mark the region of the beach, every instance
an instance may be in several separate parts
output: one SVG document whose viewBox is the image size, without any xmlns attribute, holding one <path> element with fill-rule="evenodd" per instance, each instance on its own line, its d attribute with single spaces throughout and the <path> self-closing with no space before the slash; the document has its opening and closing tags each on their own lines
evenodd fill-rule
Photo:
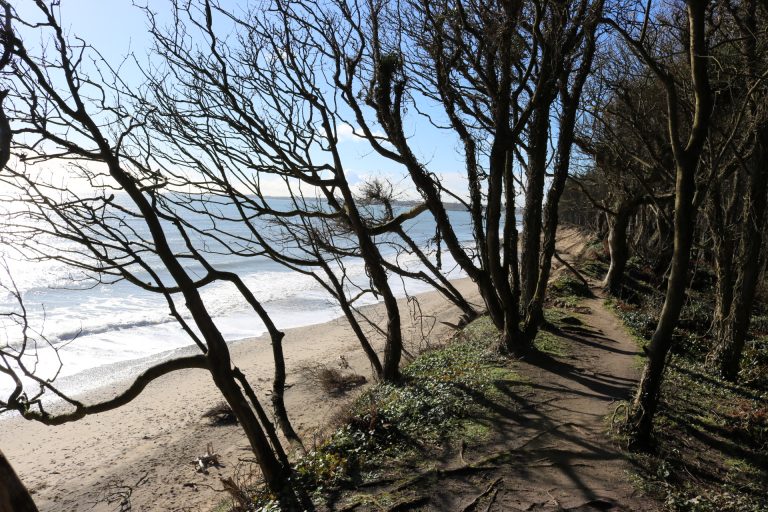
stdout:
<svg viewBox="0 0 768 512">
<path fill-rule="evenodd" d="M 41 511 L 120 511 L 120 503 L 129 499 L 133 510 L 182 511 L 208 511 L 226 497 L 220 478 L 241 478 L 248 470 L 252 456 L 245 437 L 238 426 L 213 426 L 200 415 L 223 399 L 204 370 L 185 370 L 170 374 L 152 383 L 138 398 L 120 408 L 57 427 L 51 427 L 17 418 L 0 419 L 0 445 L 17 472 L 32 493 Z M 300 368 L 318 363 L 337 368 L 342 355 L 354 372 L 372 380 L 369 364 L 345 319 L 341 317 L 325 323 L 286 330 L 284 347 L 288 371 L 286 405 L 293 424 L 309 450 L 318 441 L 334 416 L 360 389 L 338 397 L 330 396 L 302 375 Z M 430 345 L 442 343 L 452 335 L 453 328 L 441 322 L 455 323 L 461 312 L 435 291 L 417 294 L 418 308 L 406 299 L 400 300 L 406 349 L 413 355 Z M 260 392 L 262 403 L 268 406 L 273 367 L 269 339 L 263 336 L 232 342 L 231 347 L 233 360 Z M 209 442 L 219 456 L 223 467 L 210 469 L 208 476 L 195 471 L 194 459 L 205 452 Z M 85 393 L 80 400 L 89 403 L 112 396 L 128 384 L 121 380 Z M 481 303 L 475 284 L 466 278 L 454 281 L 459 290 L 474 304 Z M 375 304 L 365 308 L 365 314 L 374 319 L 382 317 L 383 306 Z M 370 333 L 380 350 L 382 340 Z"/>
</svg>

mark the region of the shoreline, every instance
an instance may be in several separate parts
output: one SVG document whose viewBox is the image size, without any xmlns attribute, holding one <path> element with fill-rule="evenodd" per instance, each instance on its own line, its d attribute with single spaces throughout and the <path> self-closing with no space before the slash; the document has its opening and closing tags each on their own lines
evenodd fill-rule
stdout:
<svg viewBox="0 0 768 512">
<path fill-rule="evenodd" d="M 233 476 L 241 458 L 249 458 L 247 442 L 238 426 L 212 427 L 199 416 L 222 399 L 207 373 L 201 370 L 183 370 L 165 376 L 147 387 L 142 394 L 126 406 L 61 426 L 51 427 L 14 417 L 1 418 L 0 445 L 22 479 L 33 494 L 41 511 L 112 511 L 116 506 L 107 504 L 108 499 L 119 499 L 129 493 L 132 506 L 142 510 L 206 510 L 225 498 L 219 478 Z M 349 397 L 332 398 L 304 381 L 299 371 L 303 365 L 321 363 L 334 367 L 342 354 L 354 372 L 372 380 L 369 365 L 344 316 L 322 323 L 287 329 L 283 344 L 288 372 L 286 406 L 294 426 L 309 449 L 338 409 Z M 442 321 L 455 322 L 460 312 L 435 291 L 413 295 L 418 299 L 424 322 L 414 319 L 409 302 L 404 298 L 400 300 L 405 348 L 415 354 L 426 344 L 443 342 L 453 330 Z M 264 403 L 269 399 L 265 393 L 271 386 L 273 364 L 268 337 L 262 336 L 232 341 L 229 345 L 234 363 L 244 371 Z M 204 452 L 209 441 L 225 465 L 204 475 L 194 472 L 193 459 Z M 88 403 L 120 392 L 130 380 L 123 379 L 84 393 L 80 398 Z M 467 277 L 453 281 L 471 302 L 480 303 L 476 287 Z M 381 303 L 362 308 L 373 320 L 382 309 Z M 380 350 L 381 338 L 371 335 L 375 346 Z"/>
<path fill-rule="evenodd" d="M 198 347 L 190 341 L 188 345 L 173 348 L 135 358 L 113 362 L 83 370 L 77 373 L 60 377 L 56 381 L 63 392 L 72 399 L 91 402 L 110 398 L 112 392 L 126 387 L 141 373 L 153 366 L 176 357 L 188 356 L 199 353 Z M 321 320 L 304 323 L 281 329 L 286 335 L 290 332 L 301 329 L 307 329 L 340 321 L 346 322 L 343 312 L 338 308 L 316 310 Z M 238 344 L 254 341 L 269 341 L 266 327 L 262 325 L 254 335 L 226 340 L 231 352 Z M 64 400 L 50 395 L 44 403 L 47 411 L 56 412 L 66 408 Z M 18 417 L 16 412 L 0 413 L 0 426 L 6 421 Z M 364 313 L 381 305 L 381 301 L 358 308 Z M 410 294 L 415 297 L 432 291 L 420 291 Z M 459 277 L 450 281 L 459 282 L 469 278 Z M 399 303 L 404 300 L 405 296 L 396 295 Z M 119 337 L 120 331 L 113 331 Z M 333 311 L 333 316 L 328 314 Z"/>
</svg>

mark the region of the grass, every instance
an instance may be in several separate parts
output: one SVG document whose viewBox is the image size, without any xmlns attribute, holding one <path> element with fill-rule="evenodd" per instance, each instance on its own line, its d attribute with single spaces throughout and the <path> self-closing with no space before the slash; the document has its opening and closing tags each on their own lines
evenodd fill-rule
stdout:
<svg viewBox="0 0 768 512">
<path fill-rule="evenodd" d="M 534 345 L 537 350 L 548 355 L 559 357 L 564 357 L 568 355 L 565 344 L 562 339 L 549 332 L 540 329 L 534 341 Z"/>
<path fill-rule="evenodd" d="M 450 445 L 485 439 L 490 435 L 490 427 L 476 419 L 500 393 L 497 387 L 498 382 L 520 381 L 519 376 L 509 368 L 508 360 L 498 357 L 494 351 L 499 333 L 487 317 L 481 317 L 462 330 L 445 347 L 424 353 L 403 369 L 403 382 L 397 385 L 382 383 L 373 386 L 364 392 L 337 419 L 337 426 L 328 437 L 295 463 L 294 470 L 299 483 L 310 493 L 318 505 L 336 501 L 343 495 L 346 500 L 376 500 L 375 506 L 389 506 L 403 497 L 384 495 L 366 496 L 352 492 L 359 486 L 387 475 L 391 478 L 398 478 L 401 471 L 411 474 L 414 466 L 427 464 L 433 454 Z M 254 490 L 249 510 L 268 504 L 273 497 Z M 557 350 L 559 346 L 549 340 L 547 350 Z"/>
<path fill-rule="evenodd" d="M 675 343 L 665 375 L 660 405 L 655 425 L 656 449 L 652 454 L 630 454 L 637 467 L 636 482 L 644 491 L 661 500 L 666 510 L 685 512 L 755 512 L 768 510 L 768 339 L 755 332 L 746 352 L 739 384 L 722 381 L 706 363 L 706 356 L 713 342 L 708 331 L 712 316 L 712 299 L 711 280 L 704 276 L 690 292 L 675 335 Z M 612 300 L 611 304 L 641 346 L 647 343 L 653 331 L 663 298 L 661 291 L 648 280 L 642 280 L 643 273 L 633 268 L 627 287 L 635 292 L 626 294 L 630 301 Z"/>
<path fill-rule="evenodd" d="M 569 273 L 563 273 L 550 283 L 548 297 L 558 297 L 556 298 L 567 297 L 577 298 L 591 297 L 592 293 L 587 285 Z"/>
<path fill-rule="evenodd" d="M 547 300 L 550 305 L 557 308 L 573 311 L 580 311 L 580 303 L 583 298 L 592 296 L 590 288 L 570 273 L 563 273 L 550 283 L 548 290 Z"/>
</svg>

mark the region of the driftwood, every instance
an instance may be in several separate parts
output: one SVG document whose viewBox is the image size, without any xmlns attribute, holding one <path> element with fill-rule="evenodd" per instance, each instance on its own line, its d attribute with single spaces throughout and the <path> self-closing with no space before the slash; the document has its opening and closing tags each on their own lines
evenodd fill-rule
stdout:
<svg viewBox="0 0 768 512">
<path fill-rule="evenodd" d="M 208 474 L 208 468 L 213 466 L 217 467 L 221 465 L 219 459 L 219 455 L 214 452 L 213 448 L 212 443 L 208 443 L 207 446 L 206 453 L 198 457 L 194 462 L 196 466 L 196 471 L 204 474 Z"/>
</svg>

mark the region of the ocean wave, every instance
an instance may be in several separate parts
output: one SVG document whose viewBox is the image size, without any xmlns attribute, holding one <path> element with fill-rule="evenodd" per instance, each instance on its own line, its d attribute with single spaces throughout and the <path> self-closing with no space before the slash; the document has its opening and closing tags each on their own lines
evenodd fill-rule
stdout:
<svg viewBox="0 0 768 512">
<path fill-rule="evenodd" d="M 81 326 L 80 328 L 68 330 L 52 334 L 46 338 L 54 345 L 70 342 L 82 337 L 126 330 L 135 328 L 161 325 L 176 322 L 177 320 L 169 314 L 168 319 L 139 319 L 110 323 L 106 323 L 89 327 Z"/>
</svg>

